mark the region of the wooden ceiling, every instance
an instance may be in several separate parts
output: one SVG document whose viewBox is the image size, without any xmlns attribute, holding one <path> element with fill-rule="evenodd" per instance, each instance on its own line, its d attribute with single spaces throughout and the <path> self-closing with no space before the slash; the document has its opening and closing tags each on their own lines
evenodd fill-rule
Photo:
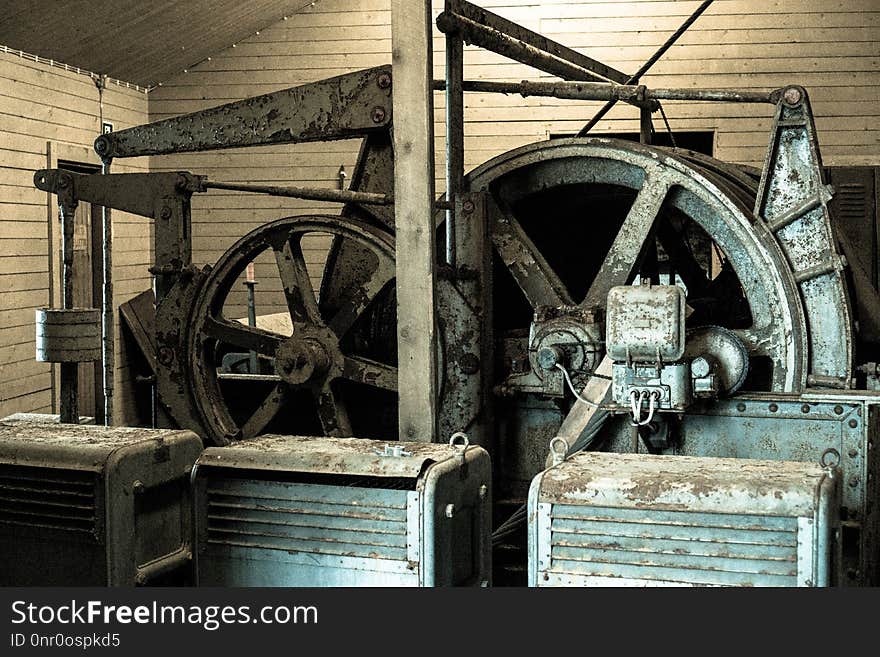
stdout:
<svg viewBox="0 0 880 657">
<path fill-rule="evenodd" d="M 0 0 L 0 44 L 125 81 L 151 87 L 178 74 L 183 70 L 311 4 L 306 0 L 152 0 L 144 2 L 123 0 Z"/>
</svg>

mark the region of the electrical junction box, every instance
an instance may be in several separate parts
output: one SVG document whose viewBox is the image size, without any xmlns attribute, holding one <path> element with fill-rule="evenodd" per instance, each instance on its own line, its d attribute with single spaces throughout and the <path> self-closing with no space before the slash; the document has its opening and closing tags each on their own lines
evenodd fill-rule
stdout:
<svg viewBox="0 0 880 657">
<path fill-rule="evenodd" d="M 659 286 L 642 285 L 638 286 L 618 286 L 611 289 L 607 297 L 606 349 L 609 356 L 615 362 L 660 364 L 677 361 L 683 356 L 685 348 L 685 318 L 686 300 L 684 291 L 676 286 Z"/>
<path fill-rule="evenodd" d="M 839 572 L 836 536 L 839 524 L 839 469 L 806 462 L 582 452 L 540 473 L 531 484 L 528 505 L 529 585 L 534 586 L 826 586 L 832 582 L 832 572 Z"/>
<path fill-rule="evenodd" d="M 318 438 L 266 435 L 224 447 L 206 449 L 198 462 L 194 478 L 197 584 L 212 586 L 447 586 L 489 585 L 491 569 L 491 470 L 488 452 L 477 446 L 392 442 L 358 439 Z"/>
<path fill-rule="evenodd" d="M 181 584 L 191 580 L 191 546 L 192 524 L 189 484 L 192 467 L 203 448 L 200 438 L 189 431 L 60 424 L 51 416 L 21 414 L 0 420 L 0 563 L 0 586 L 127 586 L 151 584 Z"/>
</svg>

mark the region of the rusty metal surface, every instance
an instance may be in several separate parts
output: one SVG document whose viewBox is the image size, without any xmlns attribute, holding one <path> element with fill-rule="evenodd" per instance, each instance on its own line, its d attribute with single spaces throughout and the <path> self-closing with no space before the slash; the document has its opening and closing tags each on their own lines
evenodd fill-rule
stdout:
<svg viewBox="0 0 880 657">
<path fill-rule="evenodd" d="M 334 202 L 353 203 L 365 205 L 389 205 L 393 203 L 392 197 L 387 194 L 372 193 L 349 190 L 335 190 L 323 188 L 305 187 L 285 187 L 221 182 L 212 182 L 205 180 L 203 186 L 207 189 L 220 189 L 287 197 Z"/>
<path fill-rule="evenodd" d="M 627 81 L 627 75 L 572 49 L 464 0 L 452 0 L 436 20 L 438 29 L 447 34 L 454 33 L 459 35 L 467 42 L 503 55 L 520 62 L 566 79 L 583 80 L 609 80 L 620 83 Z"/>
<path fill-rule="evenodd" d="M 238 241 L 214 266 L 188 306 L 191 322 L 180 339 L 183 344 L 179 357 L 189 360 L 179 374 L 190 388 L 181 392 L 191 394 L 206 436 L 219 443 L 260 434 L 286 404 L 291 389 L 302 389 L 310 393 L 324 432 L 328 435 L 353 435 L 346 403 L 335 388 L 338 378 L 385 390 L 397 390 L 397 369 L 394 363 L 381 362 L 346 349 L 346 336 L 370 304 L 394 279 L 394 245 L 389 236 L 368 225 L 335 217 L 301 216 L 279 220 L 258 228 Z M 226 295 L 247 264 L 264 251 L 275 256 L 294 328 L 293 336 L 284 336 L 223 317 L 222 311 Z M 274 361 L 276 373 L 275 385 L 249 417 L 238 421 L 232 415 L 229 402 L 221 389 L 217 372 L 219 365 L 204 346 L 208 340 L 255 352 Z M 353 276 L 357 284 L 349 288 L 337 307 L 319 306 L 306 270 L 300 240 L 309 233 L 329 234 L 358 247 L 363 255 L 357 265 L 360 275 Z"/>
<path fill-rule="evenodd" d="M 686 162 L 670 153 L 647 147 L 601 139 L 588 140 L 570 139 L 522 147 L 484 164 L 469 175 L 471 189 L 489 189 L 508 203 L 516 203 L 549 187 L 583 184 L 610 184 L 628 187 L 637 191 L 644 188 L 646 173 L 650 171 L 655 184 L 672 190 L 662 207 L 681 211 L 712 235 L 737 274 L 751 308 L 754 326 L 736 331 L 753 354 L 770 356 L 775 364 L 771 387 L 779 391 L 800 389 L 804 384 L 807 353 L 807 334 L 794 280 L 786 261 L 771 235 L 756 223 L 740 195 L 729 191 L 713 173 Z M 520 239 L 514 242 L 524 255 L 509 258 L 510 268 L 534 307 L 540 305 L 559 306 L 558 293 L 550 294 L 542 290 L 558 290 L 560 286 L 549 266 L 539 266 L 544 259 L 528 241 Z M 636 232 L 622 243 L 629 245 L 647 239 L 644 233 Z M 595 297 L 604 305 L 603 294 Z M 605 276 L 607 267 L 600 270 Z M 494 226 L 493 239 L 497 239 Z"/>
<path fill-rule="evenodd" d="M 27 417 L 23 419 L 6 418 L 0 421 L 0 462 L 22 464 L 40 467 L 61 467 L 78 469 L 99 470 L 103 468 L 107 459 L 119 449 L 148 447 L 159 448 L 166 441 L 189 441 L 196 437 L 190 431 L 170 430 L 159 430 L 131 427 L 107 427 L 91 425 L 80 425 L 38 421 Z"/>
<path fill-rule="evenodd" d="M 100 136 L 95 140 L 95 151 L 103 159 L 183 152 L 189 152 L 277 143 L 292 143 L 358 137 L 366 132 L 385 129 L 392 120 L 390 65 L 355 72 L 177 117 Z"/>
<path fill-rule="evenodd" d="M 551 82 L 524 80 L 520 82 L 504 82 L 481 80 L 464 80 L 459 84 L 463 92 L 518 94 L 524 97 L 535 96 L 574 100 L 608 100 L 623 101 L 640 107 L 644 106 L 656 110 L 656 101 L 662 100 L 719 102 L 730 103 L 763 103 L 776 104 L 783 90 L 758 91 L 703 88 L 667 88 L 630 84 L 612 84 L 597 82 Z M 447 90 L 447 82 L 440 80 L 434 80 L 434 90 Z"/>
<path fill-rule="evenodd" d="M 240 441 L 227 447 L 206 449 L 198 461 L 200 467 L 217 467 L 347 475 L 364 476 L 418 478 L 428 463 L 438 463 L 460 457 L 460 449 L 447 444 L 372 440 L 356 438 L 310 437 L 266 434 L 258 437 Z M 487 451 L 477 446 L 469 446 L 465 453 L 467 461 L 487 457 Z M 382 456 L 386 444 L 401 448 L 404 453 L 399 456 Z"/>
<path fill-rule="evenodd" d="M 575 504 L 582 503 L 610 506 L 631 507 L 700 512 L 718 512 L 757 515 L 812 515 L 816 509 L 816 491 L 826 472 L 818 462 L 774 461 L 756 459 L 712 458 L 689 456 L 658 456 L 642 454 L 612 454 L 597 452 L 581 452 L 543 474 L 538 500 L 544 502 Z"/>
<path fill-rule="evenodd" d="M 842 580 L 838 553 L 830 536 L 839 529 L 836 509 L 842 476 L 833 464 L 775 461 L 593 453 L 577 455 L 547 470 L 534 481 L 529 500 L 529 583 L 534 586 L 606 586 L 733 585 L 740 586 L 827 586 Z"/>
<path fill-rule="evenodd" d="M 784 89 L 778 107 L 754 211 L 755 215 L 761 217 L 784 251 L 798 285 L 803 302 L 811 342 L 809 372 L 820 387 L 822 378 L 836 379 L 841 387 L 851 387 L 854 345 L 852 315 L 848 289 L 844 278 L 845 260 L 840 256 L 828 206 L 832 191 L 826 187 L 807 93 L 802 87 L 791 86 Z"/>
</svg>

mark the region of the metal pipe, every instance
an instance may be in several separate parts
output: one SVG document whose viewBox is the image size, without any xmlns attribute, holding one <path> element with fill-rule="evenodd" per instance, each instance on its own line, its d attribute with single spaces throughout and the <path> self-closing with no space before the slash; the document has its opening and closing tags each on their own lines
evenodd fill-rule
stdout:
<svg viewBox="0 0 880 657">
<path fill-rule="evenodd" d="M 208 189 L 220 189 L 289 197 L 332 202 L 389 205 L 393 203 L 393 197 L 386 194 L 322 188 L 302 187 L 285 187 L 219 182 L 212 182 L 205 180 L 203 186 Z"/>
<path fill-rule="evenodd" d="M 446 263 L 452 267 L 456 267 L 455 200 L 462 190 L 464 173 L 464 100 L 462 87 L 464 70 L 463 53 L 463 40 L 459 34 L 450 32 L 446 36 L 446 82 L 445 86 L 446 110 L 446 198 L 452 204 L 446 212 Z M 450 4 L 447 0 L 446 7 L 448 12 Z"/>
<path fill-rule="evenodd" d="M 435 225 L 434 220 L 435 189 L 432 78 L 431 0 L 391 0 L 391 11 L 394 78 L 393 110 L 394 116 L 394 169 L 396 249 L 399 422 L 400 440 L 431 442 L 436 437 L 438 404 L 436 385 Z"/>
<path fill-rule="evenodd" d="M 619 85 L 607 83 L 573 82 L 537 82 L 524 80 L 520 82 L 502 82 L 467 80 L 462 82 L 462 91 L 467 92 L 518 94 L 524 97 L 533 96 L 551 97 L 572 100 L 620 100 L 638 105 L 660 100 L 714 102 L 753 103 L 776 104 L 778 91 L 756 91 L 725 89 L 651 88 L 640 85 Z M 442 80 L 434 80 L 434 90 L 442 91 L 446 89 L 446 83 Z"/>
<path fill-rule="evenodd" d="M 111 208 L 102 205 L 102 297 L 101 306 L 102 314 L 101 318 L 102 332 L 102 362 L 103 418 L 105 426 L 113 426 L 113 408 L 115 384 L 115 331 L 113 306 L 112 237 L 112 223 Z M 107 176 L 110 172 L 110 160 L 103 162 L 102 174 Z"/>
<path fill-rule="evenodd" d="M 627 80 L 626 84 L 632 84 L 638 82 L 641 77 L 649 70 L 697 19 L 712 4 L 713 0 L 705 0 L 701 4 L 693 13 L 642 66 L 636 73 Z M 593 126 L 613 108 L 618 100 L 614 99 L 605 104 L 582 129 L 577 136 L 585 136 Z"/>
<path fill-rule="evenodd" d="M 75 214 L 77 203 L 69 189 L 73 183 L 68 177 L 64 179 L 66 183 L 59 198 L 59 209 L 62 227 L 62 308 L 67 309 L 74 309 L 73 290 L 73 269 Z M 78 362 L 61 362 L 60 367 L 60 423 L 79 424 L 78 403 Z"/>
</svg>

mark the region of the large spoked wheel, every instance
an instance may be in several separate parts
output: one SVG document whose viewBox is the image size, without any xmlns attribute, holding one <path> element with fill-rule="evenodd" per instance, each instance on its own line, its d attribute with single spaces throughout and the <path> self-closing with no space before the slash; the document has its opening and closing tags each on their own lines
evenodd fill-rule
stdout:
<svg viewBox="0 0 880 657">
<path fill-rule="evenodd" d="M 362 409 L 369 417 L 360 425 L 356 416 L 366 400 L 381 398 L 377 405 L 387 409 L 396 405 L 397 380 L 396 355 L 393 349 L 379 349 L 362 328 L 369 324 L 377 297 L 383 297 L 383 307 L 394 285 L 394 238 L 367 225 L 339 217 L 305 216 L 285 218 L 262 226 L 242 238 L 217 262 L 204 284 L 193 308 L 189 350 L 191 357 L 193 395 L 207 433 L 218 443 L 252 437 L 274 428 L 287 433 L 308 432 L 333 436 L 368 435 L 376 432 L 375 408 Z M 343 244 L 358 257 L 345 292 L 330 304 L 319 303 L 308 268 L 302 244 L 312 238 Z M 282 310 L 285 316 L 272 327 L 249 326 L 241 306 L 230 297 L 241 293 L 238 283 L 249 264 L 255 261 L 276 270 L 269 279 L 280 282 L 275 305 L 263 303 L 260 310 Z M 231 353 L 246 353 L 261 364 L 257 371 L 236 374 L 225 371 L 223 357 Z"/>
<path fill-rule="evenodd" d="M 796 284 L 786 259 L 766 227 L 753 217 L 754 189 L 747 180 L 710 158 L 691 158 L 658 149 L 607 139 L 567 139 L 524 146 L 491 160 L 467 176 L 472 189 L 489 191 L 492 240 L 503 267 L 511 276 L 495 276 L 496 327 L 501 333 L 527 326 L 535 312 L 543 307 L 595 308 L 601 318 L 609 288 L 631 282 L 637 275 L 657 280 L 661 269 L 680 277 L 688 288 L 688 299 L 693 311 L 688 325 L 719 325 L 731 328 L 747 347 L 753 363 L 752 389 L 791 392 L 804 388 L 808 353 L 806 326 Z M 698 241 L 705 247 L 702 256 L 694 246 Z"/>
</svg>

